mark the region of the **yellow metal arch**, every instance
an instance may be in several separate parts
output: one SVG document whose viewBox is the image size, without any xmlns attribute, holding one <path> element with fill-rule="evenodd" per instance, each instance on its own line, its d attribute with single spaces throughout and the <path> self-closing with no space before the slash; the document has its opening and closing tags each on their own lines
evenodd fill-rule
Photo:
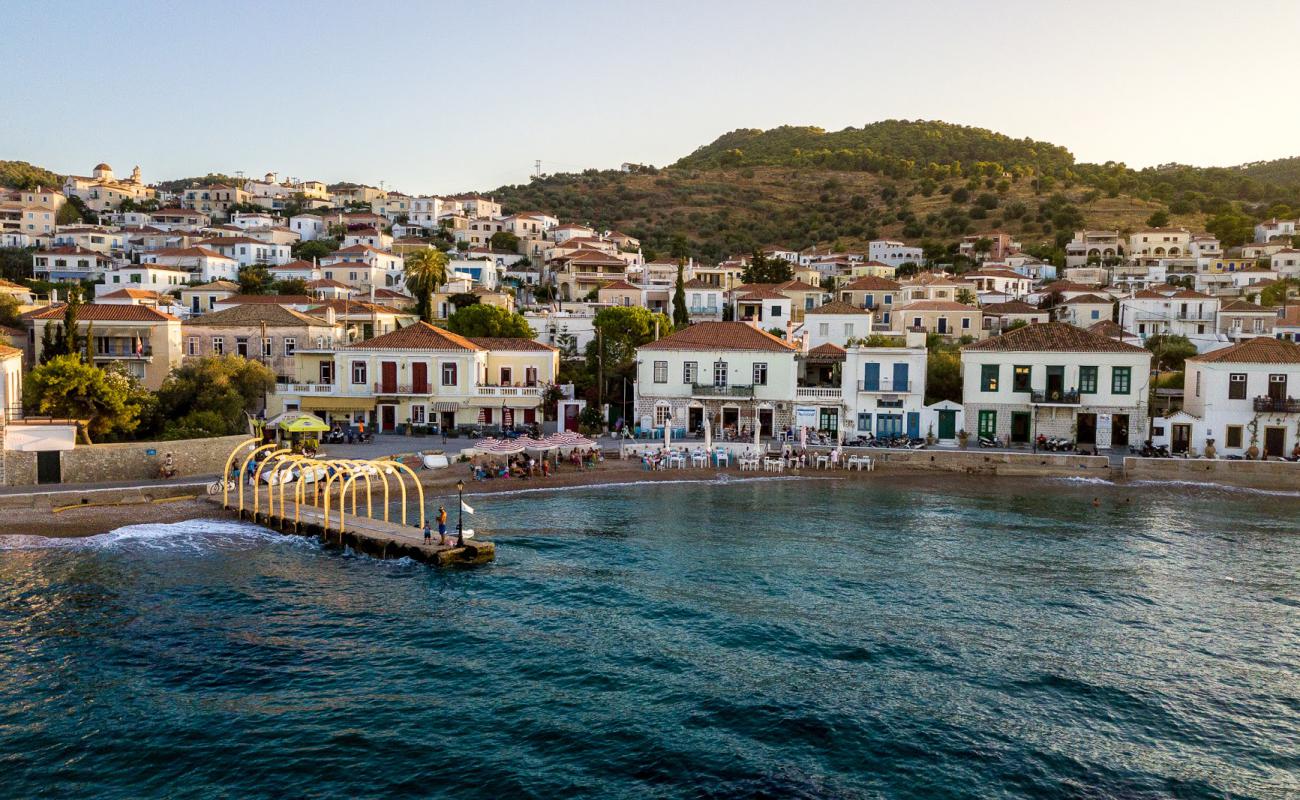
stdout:
<svg viewBox="0 0 1300 800">
<path fill-rule="evenodd" d="M 251 438 L 242 442 L 232 449 L 225 463 L 224 471 L 221 476 L 223 491 L 223 500 L 222 504 L 225 509 L 229 509 L 229 494 L 231 482 L 230 475 L 233 464 L 240 450 L 251 445 L 255 446 L 259 439 L 255 438 Z"/>
<path fill-rule="evenodd" d="M 398 460 L 394 459 L 390 462 L 397 469 L 406 473 L 410 476 L 417 491 L 419 500 L 419 528 L 423 528 L 425 524 L 425 504 L 423 488 L 416 473 L 408 466 Z M 400 481 L 400 472 L 399 475 L 399 482 L 402 487 L 402 524 L 406 525 L 406 495 L 404 482 Z"/>
<path fill-rule="evenodd" d="M 264 460 L 260 462 L 254 475 L 253 490 L 253 518 L 256 522 L 259 509 L 261 478 L 262 473 L 273 459 L 280 460 L 286 455 L 293 452 L 288 448 L 281 448 L 270 452 Z M 268 485 L 268 506 L 273 498 L 273 491 Z"/>
<path fill-rule="evenodd" d="M 348 474 L 348 477 L 340 482 L 339 504 L 340 524 L 345 511 L 346 491 L 347 486 L 352 486 L 352 502 L 354 516 L 356 512 L 356 487 L 353 483 L 353 479 L 359 474 L 366 479 L 368 510 L 370 509 L 372 486 L 369 473 L 364 470 L 369 462 L 362 460 L 351 462 L 338 462 Z M 328 526 L 330 502 L 330 492 L 334 479 L 340 477 L 341 473 L 330 476 L 325 489 L 324 528 L 328 531 Z"/>
<path fill-rule="evenodd" d="M 246 482 L 245 475 L 250 461 L 261 451 L 279 447 L 275 442 L 257 447 L 247 456 L 241 464 L 239 472 L 239 482 L 238 491 L 239 511 L 241 515 L 244 508 L 244 486 Z"/>
</svg>

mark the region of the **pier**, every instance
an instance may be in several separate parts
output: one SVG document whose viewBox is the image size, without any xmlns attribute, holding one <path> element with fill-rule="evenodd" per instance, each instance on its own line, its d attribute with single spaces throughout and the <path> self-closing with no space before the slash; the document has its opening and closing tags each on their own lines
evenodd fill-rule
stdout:
<svg viewBox="0 0 1300 800">
<path fill-rule="evenodd" d="M 296 454 L 276 444 L 261 444 L 257 438 L 238 444 L 227 460 L 225 476 L 236 475 L 237 479 L 226 479 L 219 499 L 215 494 L 210 498 L 237 517 L 286 534 L 313 536 L 325 543 L 383 559 L 407 558 L 432 566 L 479 565 L 495 559 L 495 544 L 468 538 L 457 544 L 424 543 L 425 513 L 423 488 L 413 470 L 397 461 L 321 459 Z M 407 477 L 413 485 L 418 513 L 407 515 Z M 390 519 L 390 499 L 400 491 L 399 519 Z M 381 503 L 375 504 L 375 496 L 382 487 Z M 252 487 L 244 487 L 250 474 L 253 479 Z M 233 468 L 243 454 L 237 473 Z"/>
</svg>

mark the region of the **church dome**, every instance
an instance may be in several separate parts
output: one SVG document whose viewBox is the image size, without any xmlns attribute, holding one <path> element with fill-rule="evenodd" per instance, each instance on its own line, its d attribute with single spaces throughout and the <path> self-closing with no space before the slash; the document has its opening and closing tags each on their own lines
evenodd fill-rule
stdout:
<svg viewBox="0 0 1300 800">
<path fill-rule="evenodd" d="M 94 169 L 97 171 L 112 171 L 111 166 L 106 163 L 99 163 Z"/>
</svg>

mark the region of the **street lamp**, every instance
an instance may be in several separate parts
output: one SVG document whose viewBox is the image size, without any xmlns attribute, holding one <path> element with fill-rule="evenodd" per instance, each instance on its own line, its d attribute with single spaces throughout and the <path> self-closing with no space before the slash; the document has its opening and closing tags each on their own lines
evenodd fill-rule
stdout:
<svg viewBox="0 0 1300 800">
<path fill-rule="evenodd" d="M 463 534 L 463 516 L 464 510 L 463 495 L 464 485 L 463 480 L 458 480 L 456 486 L 458 493 L 458 513 L 457 536 L 457 547 L 463 546 L 464 539 Z"/>
</svg>

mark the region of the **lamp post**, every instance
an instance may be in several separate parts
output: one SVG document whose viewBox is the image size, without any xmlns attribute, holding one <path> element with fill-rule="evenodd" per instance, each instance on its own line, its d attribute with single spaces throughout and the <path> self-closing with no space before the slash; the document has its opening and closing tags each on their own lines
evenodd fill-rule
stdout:
<svg viewBox="0 0 1300 800">
<path fill-rule="evenodd" d="M 458 480 L 456 486 L 458 493 L 458 513 L 457 536 L 457 547 L 463 546 L 464 539 L 463 536 L 463 515 L 464 511 L 463 496 L 464 485 L 463 480 Z"/>
</svg>

